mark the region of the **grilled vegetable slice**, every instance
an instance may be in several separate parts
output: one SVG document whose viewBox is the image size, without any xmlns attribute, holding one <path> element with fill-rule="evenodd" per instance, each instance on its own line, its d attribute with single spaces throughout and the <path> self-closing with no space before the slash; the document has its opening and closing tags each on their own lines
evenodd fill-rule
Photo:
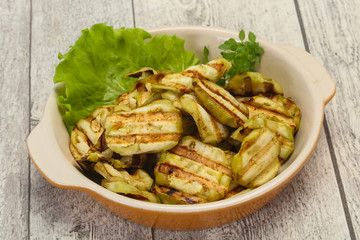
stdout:
<svg viewBox="0 0 360 240">
<path fill-rule="evenodd" d="M 214 145 L 221 142 L 228 137 L 229 133 L 228 129 L 224 126 L 208 112 L 202 107 L 195 96 L 188 94 L 184 94 L 180 99 L 181 104 L 183 110 L 192 116 L 196 124 L 201 138 L 204 143 L 208 143 Z"/>
<path fill-rule="evenodd" d="M 104 125 L 105 119 L 108 114 L 112 112 L 114 107 L 109 105 L 97 108 L 87 117 L 83 119 L 79 120 L 74 129 L 72 130 L 70 140 L 70 150 L 73 156 L 77 161 L 81 160 L 84 161 L 88 160 L 94 162 L 100 158 L 105 159 L 111 158 L 112 152 L 106 151 L 106 147 L 102 142 L 102 136 L 105 130 Z"/>
<path fill-rule="evenodd" d="M 247 120 L 249 115 L 247 107 L 243 104 L 238 102 L 230 93 L 221 87 L 214 83 L 206 80 L 195 79 L 193 85 L 194 83 L 194 90 L 198 99 L 205 108 L 217 119 L 223 124 L 234 128 L 239 127 Z"/>
<path fill-rule="evenodd" d="M 129 156 L 120 156 L 119 154 L 113 153 L 112 158 L 108 160 L 107 160 L 113 167 L 117 169 L 130 168 L 143 168 L 145 164 L 147 159 L 147 155 L 145 154 L 141 154 Z"/>
<path fill-rule="evenodd" d="M 191 204 L 204 203 L 207 201 L 206 200 L 200 197 L 190 194 L 178 191 L 175 189 L 162 186 L 155 185 L 154 188 L 154 192 L 159 199 L 160 199 L 161 203 L 166 204 Z"/>
<path fill-rule="evenodd" d="M 301 112 L 300 108 L 296 105 L 294 101 L 291 100 L 291 98 L 286 98 L 280 95 L 266 94 L 265 96 L 278 103 L 282 104 L 290 116 L 292 116 L 294 120 L 295 126 L 295 132 L 299 129 L 301 118 Z"/>
<path fill-rule="evenodd" d="M 283 94 L 283 89 L 275 80 L 264 77 L 263 75 L 257 72 L 244 72 L 246 73 L 237 74 L 225 85 L 225 89 L 231 93 L 235 95 L 248 96 L 252 96 L 256 95 L 260 93 L 266 93 Z"/>
<path fill-rule="evenodd" d="M 274 178 L 277 174 L 280 168 L 281 164 L 280 160 L 277 158 L 263 171 L 253 180 L 246 186 L 250 188 L 255 188 L 260 186 L 264 184 Z"/>
<path fill-rule="evenodd" d="M 105 134 L 105 139 L 108 146 L 111 149 L 115 152 L 123 156 L 145 153 L 153 153 L 165 151 L 175 146 L 181 138 L 182 132 L 182 121 L 180 112 L 174 107 L 170 101 L 166 100 L 157 100 L 147 105 L 130 111 L 122 111 L 109 114 L 105 122 L 106 131 Z"/>
<path fill-rule="evenodd" d="M 95 171 L 102 176 L 108 181 L 111 182 L 122 181 L 132 185 L 133 186 L 140 190 L 148 191 L 150 190 L 153 183 L 153 179 L 143 170 L 142 169 L 138 169 L 132 174 L 123 169 L 116 169 L 109 164 L 108 163 L 99 161 L 94 166 L 94 171 Z"/>
<path fill-rule="evenodd" d="M 224 197 L 226 193 L 232 178 L 231 177 L 232 174 L 230 166 L 225 154 L 221 149 L 203 143 L 188 135 L 187 137 L 183 137 L 179 144 L 168 152 L 162 153 L 159 161 L 155 167 L 155 181 L 158 186 L 164 186 L 168 188 L 172 188 L 182 193 L 193 195 L 201 198 L 205 201 L 213 201 L 218 200 Z"/>
<path fill-rule="evenodd" d="M 282 102 L 274 101 L 271 99 L 267 97 L 262 95 L 258 95 L 248 99 L 247 101 L 242 101 L 248 108 L 249 109 L 250 117 L 254 116 L 254 115 L 262 113 L 271 116 L 273 116 L 285 123 L 288 124 L 294 134 L 296 132 L 299 126 L 300 119 L 300 115 L 292 116 L 290 112 L 286 109 Z"/>
<path fill-rule="evenodd" d="M 161 98 L 161 94 L 157 92 L 150 92 L 146 86 L 146 84 L 140 81 L 136 82 L 133 88 L 129 92 L 121 94 L 117 99 L 114 104 L 127 106 L 131 109 L 134 109 L 145 105 L 151 103 L 151 102 Z"/>
<path fill-rule="evenodd" d="M 133 198 L 139 200 L 151 202 L 156 203 L 160 203 L 160 201 L 158 197 L 154 194 L 150 192 L 146 191 L 142 191 L 138 189 L 132 185 L 122 181 L 118 181 L 112 182 L 105 179 L 103 179 L 101 183 L 102 186 L 111 191 L 117 193 L 122 194 L 131 198 Z"/>
<path fill-rule="evenodd" d="M 230 62 L 223 58 L 218 58 L 209 62 L 205 65 L 197 65 L 189 67 L 185 72 L 188 74 L 190 73 L 195 77 L 200 79 L 204 79 L 208 80 L 212 82 L 217 82 L 225 73 L 226 72 L 230 70 L 232 66 L 231 62 Z"/>
<path fill-rule="evenodd" d="M 260 113 L 252 117 L 245 123 L 243 127 L 241 127 L 233 132 L 230 137 L 230 142 L 241 143 L 246 136 L 254 129 L 262 128 L 264 127 L 268 128 L 276 133 L 279 140 L 281 144 L 281 150 L 279 156 L 282 160 L 286 160 L 293 150 L 294 146 L 294 138 L 292 133 L 292 129 L 286 124 L 281 121 L 275 117 L 270 116 Z"/>
<path fill-rule="evenodd" d="M 248 136 L 246 136 L 243 142 L 239 152 L 232 158 L 232 169 L 235 181 L 241 185 L 247 187 L 253 181 L 275 161 L 279 161 L 278 157 L 280 153 L 280 143 L 277 138 L 276 134 L 272 130 L 265 128 L 257 129 L 250 132 Z"/>
</svg>

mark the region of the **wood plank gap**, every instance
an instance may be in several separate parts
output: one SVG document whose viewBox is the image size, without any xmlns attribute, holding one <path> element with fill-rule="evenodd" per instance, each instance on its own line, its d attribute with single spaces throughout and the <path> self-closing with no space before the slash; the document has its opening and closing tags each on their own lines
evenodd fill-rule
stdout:
<svg viewBox="0 0 360 240">
<path fill-rule="evenodd" d="M 331 135 L 329 129 L 325 113 L 324 112 L 324 117 L 323 124 L 324 130 L 326 137 L 333 166 L 334 171 L 340 195 L 347 224 L 351 240 L 355 240 L 356 238 L 353 225 L 350 214 L 345 193 L 344 188 L 341 177 L 333 144 L 331 139 Z M 299 21 L 301 31 L 303 39 L 305 50 L 310 53 L 308 42 L 304 25 L 299 6 L 298 1 L 299 0 L 294 0 L 294 3 Z"/>
<path fill-rule="evenodd" d="M 350 235 L 351 240 L 356 240 L 356 238 L 355 233 L 348 206 L 343 184 L 338 165 L 336 156 L 331 137 L 330 132 L 325 114 L 324 115 L 324 120 L 323 124 L 326 137 L 329 148 L 331 158 L 334 169 L 334 172 L 336 177 L 342 203 Z"/>
<path fill-rule="evenodd" d="M 29 87 L 28 90 L 29 98 L 28 109 L 29 113 L 28 128 L 28 135 L 30 134 L 31 130 L 31 106 L 32 108 L 31 100 L 32 102 L 31 95 L 31 63 L 32 35 L 32 0 L 30 0 L 29 17 L 30 18 L 29 23 L 29 68 L 28 83 Z M 31 192 L 31 160 L 29 156 L 28 159 L 28 196 L 27 203 L 28 201 L 27 208 L 28 206 L 27 213 L 27 239 L 30 240 L 30 216 L 31 206 L 30 201 L 31 195 L 30 190 Z"/>
<path fill-rule="evenodd" d="M 133 27 L 135 28 L 136 27 L 135 14 L 134 4 L 134 0 L 131 0 L 132 11 L 133 19 Z"/>
<path fill-rule="evenodd" d="M 300 11 L 299 5 L 297 0 L 294 0 L 294 4 L 296 9 L 297 16 L 299 21 L 301 31 L 303 39 L 304 46 L 306 51 L 309 52 L 309 47 L 306 34 L 304 26 L 302 17 Z"/>
</svg>

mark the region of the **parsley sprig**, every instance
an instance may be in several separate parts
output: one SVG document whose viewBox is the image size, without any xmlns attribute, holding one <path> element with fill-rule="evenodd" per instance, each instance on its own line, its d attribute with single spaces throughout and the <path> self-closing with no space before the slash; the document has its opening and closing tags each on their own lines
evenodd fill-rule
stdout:
<svg viewBox="0 0 360 240">
<path fill-rule="evenodd" d="M 256 63 L 261 63 L 261 56 L 264 52 L 264 49 L 260 46 L 258 42 L 256 42 L 256 37 L 254 33 L 250 32 L 248 34 L 248 41 L 245 41 L 245 32 L 241 29 L 239 36 L 240 42 L 238 42 L 232 38 L 226 41 L 217 48 L 222 49 L 221 55 L 226 59 L 232 63 L 232 68 L 226 73 L 230 79 L 238 73 L 246 72 L 250 71 L 254 71 L 253 68 Z"/>
</svg>

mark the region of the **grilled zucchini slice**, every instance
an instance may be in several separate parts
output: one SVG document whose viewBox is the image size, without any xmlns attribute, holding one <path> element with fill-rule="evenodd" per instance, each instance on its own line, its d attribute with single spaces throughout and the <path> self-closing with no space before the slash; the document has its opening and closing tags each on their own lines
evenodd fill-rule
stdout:
<svg viewBox="0 0 360 240">
<path fill-rule="evenodd" d="M 182 193 L 193 195 L 201 198 L 205 201 L 209 201 L 209 202 L 221 199 L 225 196 L 232 178 L 232 174 L 230 165 L 224 151 L 220 149 L 204 143 L 190 136 L 187 136 L 182 138 L 182 139 L 176 147 L 164 153 L 162 153 L 159 161 L 155 167 L 155 181 L 158 186 L 162 186 L 173 189 Z"/>
<path fill-rule="evenodd" d="M 197 126 L 202 142 L 207 143 L 214 145 L 221 142 L 228 137 L 229 133 L 228 129 L 224 126 L 208 112 L 202 107 L 195 96 L 188 94 L 184 94 L 180 99 L 181 104 L 183 110 L 192 116 Z"/>
<path fill-rule="evenodd" d="M 205 199 L 194 195 L 178 191 L 175 189 L 162 186 L 155 185 L 154 188 L 154 192 L 158 198 L 159 198 L 161 203 L 166 204 L 192 204 L 205 203 L 206 201 Z"/>
<path fill-rule="evenodd" d="M 240 103 L 227 91 L 223 88 L 212 82 L 205 80 L 195 79 L 193 85 L 194 83 L 194 90 L 197 97 L 201 104 L 221 123 L 230 127 L 236 128 L 241 126 L 248 119 L 249 113 L 248 109 L 244 104 Z"/>
<path fill-rule="evenodd" d="M 225 86 L 226 90 L 235 95 L 246 96 L 252 96 L 256 95 L 260 93 L 271 93 L 283 95 L 283 89 L 275 80 L 264 77 L 263 75 L 257 72 L 246 72 L 244 73 L 236 74 Z"/>
<path fill-rule="evenodd" d="M 109 148 L 115 152 L 123 156 L 127 156 L 144 153 L 155 153 L 165 151 L 175 146 L 181 138 L 182 132 L 182 121 L 180 112 L 174 107 L 170 101 L 166 100 L 157 100 L 147 105 L 130 111 L 113 112 L 107 116 L 105 123 L 106 130 L 105 135 L 106 142 Z"/>
<path fill-rule="evenodd" d="M 245 123 L 243 127 L 241 127 L 233 132 L 230 137 L 230 142 L 237 144 L 242 142 L 245 137 L 254 129 L 262 128 L 264 127 L 268 128 L 276 133 L 279 140 L 281 144 L 281 150 L 279 156 L 282 160 L 286 160 L 292 152 L 294 148 L 294 138 L 292 133 L 292 129 L 286 124 L 281 121 L 275 117 L 260 113 L 252 117 Z"/>
<path fill-rule="evenodd" d="M 249 98 L 248 100 L 242 101 L 247 107 L 249 110 L 250 118 L 256 115 L 261 113 L 278 118 L 281 121 L 287 124 L 292 130 L 293 134 L 298 130 L 300 122 L 300 112 L 296 112 L 296 115 L 294 114 L 285 107 L 284 102 L 275 101 L 263 95 L 259 95 Z"/>
<path fill-rule="evenodd" d="M 255 180 L 259 175 L 271 166 L 275 161 L 279 161 L 278 157 L 280 153 L 281 145 L 275 133 L 271 130 L 267 128 L 260 128 L 252 131 L 246 136 L 239 151 L 232 159 L 232 168 L 234 179 L 237 183 L 241 185 L 246 187 L 251 186 L 251 182 Z"/>
</svg>

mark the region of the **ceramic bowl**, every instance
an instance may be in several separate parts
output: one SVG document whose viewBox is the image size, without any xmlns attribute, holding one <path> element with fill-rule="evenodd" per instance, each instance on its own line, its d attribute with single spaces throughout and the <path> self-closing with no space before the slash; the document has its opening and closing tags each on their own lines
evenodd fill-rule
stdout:
<svg viewBox="0 0 360 240">
<path fill-rule="evenodd" d="M 40 172 L 49 182 L 58 187 L 79 190 L 87 193 L 106 208 L 112 211 L 127 220 L 146 226 L 163 229 L 180 230 L 189 230 L 209 228 L 229 223 L 244 217 L 261 208 L 278 194 L 300 170 L 310 156 L 316 145 L 322 125 L 325 106 L 335 94 L 335 84 L 326 70 L 315 58 L 303 50 L 288 46 L 279 45 L 259 39 L 258 40 L 265 50 L 261 64 L 258 69 L 262 74 L 278 81 L 283 88 L 286 97 L 290 96 L 295 101 L 302 111 L 302 119 L 300 128 L 295 138 L 295 148 L 291 156 L 282 166 L 278 174 L 275 178 L 258 188 L 239 196 L 214 202 L 195 205 L 174 205 L 150 203 L 132 199 L 112 192 L 100 186 L 85 176 L 79 169 L 69 150 L 69 137 L 57 107 L 57 97 L 55 91 L 51 93 L 46 105 L 42 119 L 37 127 L 32 131 L 27 140 L 28 151 L 34 164 Z M 208 47 L 210 51 L 209 60 L 220 56 L 217 46 L 229 38 L 238 38 L 238 32 L 215 28 L 201 27 L 170 27 L 148 31 L 154 35 L 161 34 L 176 35 L 181 38 L 185 39 L 185 49 L 195 52 L 197 56 L 202 56 L 204 44 Z"/>
</svg>

